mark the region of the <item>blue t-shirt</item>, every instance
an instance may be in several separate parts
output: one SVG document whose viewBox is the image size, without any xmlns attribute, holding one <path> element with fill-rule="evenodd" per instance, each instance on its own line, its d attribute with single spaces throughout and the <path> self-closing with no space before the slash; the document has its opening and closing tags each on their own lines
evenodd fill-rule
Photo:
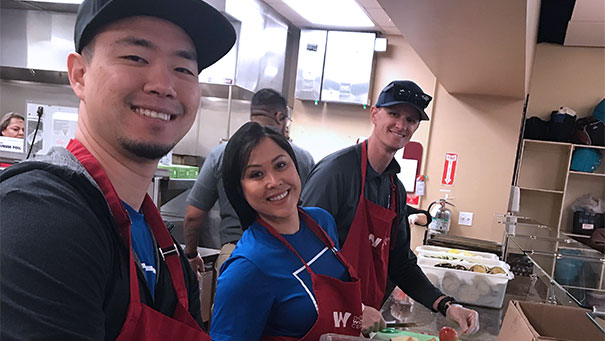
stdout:
<svg viewBox="0 0 605 341">
<path fill-rule="evenodd" d="M 299 338 L 305 335 L 315 323 L 317 316 L 315 297 L 313 293 L 311 277 L 298 257 L 256 221 L 246 230 L 229 259 L 223 264 L 217 286 L 210 334 L 213 340 L 258 340 L 263 335 L 289 336 Z M 348 282 L 351 278 L 346 268 L 301 219 L 300 230 L 294 234 L 283 236 L 297 251 L 315 273 L 332 276 Z M 305 208 L 306 212 L 323 228 L 338 247 L 336 230 L 334 218 L 326 211 L 320 208 Z"/>
<path fill-rule="evenodd" d="M 156 273 L 155 254 L 153 242 L 150 229 L 147 224 L 142 213 L 137 212 L 133 208 L 123 201 L 122 202 L 127 211 L 131 221 L 131 229 L 132 247 L 137 256 L 140 261 L 141 267 L 143 271 L 152 297 L 154 297 L 156 278 Z"/>
</svg>

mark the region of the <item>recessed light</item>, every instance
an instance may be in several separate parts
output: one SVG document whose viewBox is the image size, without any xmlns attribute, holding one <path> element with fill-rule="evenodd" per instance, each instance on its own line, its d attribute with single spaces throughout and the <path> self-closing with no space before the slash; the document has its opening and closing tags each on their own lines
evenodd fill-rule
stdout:
<svg viewBox="0 0 605 341">
<path fill-rule="evenodd" d="M 349 27 L 374 27 L 375 25 L 355 0 L 282 0 L 291 8 L 312 24 L 328 26 Z"/>
</svg>

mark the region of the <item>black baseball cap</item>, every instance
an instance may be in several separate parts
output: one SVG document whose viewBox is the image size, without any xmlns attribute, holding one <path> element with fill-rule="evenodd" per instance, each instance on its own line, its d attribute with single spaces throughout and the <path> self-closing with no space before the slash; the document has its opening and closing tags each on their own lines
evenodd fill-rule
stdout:
<svg viewBox="0 0 605 341">
<path fill-rule="evenodd" d="M 425 111 L 426 108 L 432 99 L 432 97 L 424 92 L 417 84 L 412 81 L 406 80 L 401 81 L 393 81 L 386 86 L 381 92 L 375 105 L 377 107 L 386 107 L 401 104 L 407 104 L 412 106 L 419 111 L 420 120 L 429 120 L 429 118 Z"/>
<path fill-rule="evenodd" d="M 85 0 L 80 4 L 77 14 L 74 33 L 75 50 L 80 53 L 85 45 L 90 42 L 99 29 L 110 23 L 123 18 L 135 16 L 150 16 L 165 19 L 181 27 L 191 38 L 196 48 L 198 72 L 211 65 L 227 54 L 234 44 L 236 39 L 236 34 L 233 26 L 224 15 L 202 0 Z"/>
</svg>

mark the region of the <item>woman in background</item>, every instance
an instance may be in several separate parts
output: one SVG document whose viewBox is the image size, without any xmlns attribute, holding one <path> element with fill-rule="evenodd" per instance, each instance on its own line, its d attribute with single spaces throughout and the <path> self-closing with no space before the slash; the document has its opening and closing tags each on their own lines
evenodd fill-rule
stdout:
<svg viewBox="0 0 605 341">
<path fill-rule="evenodd" d="M 24 118 L 21 114 L 10 112 L 3 116 L 0 125 L 0 132 L 1 136 L 11 137 L 18 138 L 24 138 L 25 122 Z"/>
<path fill-rule="evenodd" d="M 301 185 L 294 153 L 290 145 L 282 135 L 270 128 L 249 121 L 233 135 L 225 149 L 223 163 L 223 181 L 227 196 L 245 230 L 232 255 L 223 265 L 217 286 L 210 334 L 213 340 L 318 340 L 321 334 L 332 333 L 359 336 L 362 329 L 362 309 L 360 283 L 354 271 L 335 246 L 338 240 L 334 218 L 322 208 L 298 208 Z M 374 316 L 374 320 L 367 318 L 365 322 L 375 329 L 381 329 L 380 318 Z"/>
</svg>

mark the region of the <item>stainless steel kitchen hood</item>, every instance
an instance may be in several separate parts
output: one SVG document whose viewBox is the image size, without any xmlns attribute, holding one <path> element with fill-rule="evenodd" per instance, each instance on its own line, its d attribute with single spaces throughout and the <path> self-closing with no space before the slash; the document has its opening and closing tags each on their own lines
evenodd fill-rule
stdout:
<svg viewBox="0 0 605 341">
<path fill-rule="evenodd" d="M 200 87 L 202 92 L 202 97 L 208 97 L 221 98 L 237 100 L 245 100 L 249 101 L 254 94 L 253 92 L 236 85 L 229 85 L 209 83 L 200 83 Z M 231 91 L 231 95 L 229 94 Z"/>
<path fill-rule="evenodd" d="M 67 72 L 63 71 L 57 71 L 14 67 L 6 66 L 0 66 L 0 79 L 4 80 L 32 82 L 37 83 L 48 84 L 69 85 L 69 80 Z"/>
<path fill-rule="evenodd" d="M 48 11 L 61 12 L 76 13 L 79 6 L 79 4 L 65 3 L 42 2 L 40 1 L 14 0 L 0 0 L 0 8 L 14 9 L 29 10 L 37 10 Z"/>
<path fill-rule="evenodd" d="M 0 66 L 0 79 L 8 81 L 20 81 L 44 84 L 57 85 L 69 85 L 69 79 L 66 71 L 59 71 L 36 69 L 5 66 Z M 200 83 L 203 97 L 210 97 L 239 100 L 252 100 L 253 92 L 235 85 L 216 84 L 206 83 Z"/>
</svg>

